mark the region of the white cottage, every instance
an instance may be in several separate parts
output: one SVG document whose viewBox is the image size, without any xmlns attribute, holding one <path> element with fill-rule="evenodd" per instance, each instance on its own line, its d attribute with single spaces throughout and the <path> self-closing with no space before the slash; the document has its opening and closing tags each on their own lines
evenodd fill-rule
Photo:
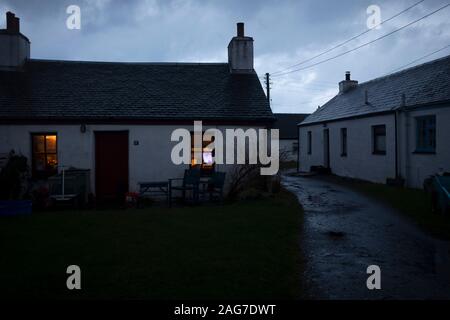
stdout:
<svg viewBox="0 0 450 320">
<path fill-rule="evenodd" d="M 280 113 L 275 113 L 276 122 L 274 124 L 274 128 L 279 129 L 279 145 L 280 161 L 285 161 L 287 162 L 292 161 L 297 162 L 298 158 L 298 134 L 297 125 L 305 119 L 309 114 Z"/>
<path fill-rule="evenodd" d="M 244 24 L 239 22 L 237 36 L 233 37 L 228 46 L 229 63 L 112 63 L 77 61 L 54 61 L 30 59 L 30 41 L 20 32 L 19 19 L 9 12 L 7 16 L 7 28 L 0 31 L 0 154 L 6 154 L 11 150 L 24 155 L 30 160 L 33 178 L 40 179 L 54 174 L 62 167 L 73 167 L 91 170 L 91 188 L 98 197 L 109 196 L 119 189 L 136 191 L 140 181 L 166 181 L 170 178 L 180 178 L 188 165 L 174 165 L 171 160 L 171 151 L 176 142 L 171 142 L 171 133 L 178 128 L 193 130 L 193 120 L 202 120 L 205 128 L 265 128 L 271 125 L 274 118 L 257 75 L 253 67 L 253 38 L 244 35 Z M 226 171 L 225 165 L 216 165 L 209 163 L 190 163 L 201 166 L 203 170 L 215 170 Z M 211 159 L 206 154 L 211 151 L 204 148 L 204 159 Z"/>
<path fill-rule="evenodd" d="M 299 146 L 300 171 L 310 171 L 313 166 L 321 166 L 329 169 L 336 175 L 366 180 L 379 183 L 385 183 L 390 179 L 414 188 L 422 188 L 424 180 L 429 176 L 437 173 L 450 171 L 450 55 L 427 63 L 360 84 L 351 79 L 348 71 L 345 80 L 339 83 L 339 94 L 333 98 L 299 124 Z"/>
</svg>

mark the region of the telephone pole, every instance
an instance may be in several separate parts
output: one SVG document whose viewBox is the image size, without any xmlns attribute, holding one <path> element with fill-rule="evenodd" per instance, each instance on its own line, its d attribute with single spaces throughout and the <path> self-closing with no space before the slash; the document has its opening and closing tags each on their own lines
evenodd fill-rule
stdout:
<svg viewBox="0 0 450 320">
<path fill-rule="evenodd" d="M 267 100 L 270 107 L 270 74 L 268 73 L 265 74 L 266 78 L 266 84 Z"/>
</svg>

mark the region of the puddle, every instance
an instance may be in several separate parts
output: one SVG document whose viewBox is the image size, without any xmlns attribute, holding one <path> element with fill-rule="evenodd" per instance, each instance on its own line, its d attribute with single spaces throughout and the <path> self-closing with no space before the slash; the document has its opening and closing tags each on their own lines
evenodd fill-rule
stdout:
<svg viewBox="0 0 450 320">
<path fill-rule="evenodd" d="M 330 238 L 335 239 L 340 239 L 344 237 L 345 235 L 345 233 L 344 232 L 336 231 L 329 231 L 326 233 Z"/>
</svg>

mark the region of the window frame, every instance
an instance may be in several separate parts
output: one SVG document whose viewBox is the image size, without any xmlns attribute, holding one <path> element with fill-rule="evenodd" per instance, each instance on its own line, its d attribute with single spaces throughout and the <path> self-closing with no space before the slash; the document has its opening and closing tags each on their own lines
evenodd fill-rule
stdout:
<svg viewBox="0 0 450 320">
<path fill-rule="evenodd" d="M 312 131 L 307 131 L 307 154 L 310 155 L 312 154 Z"/>
<path fill-rule="evenodd" d="M 58 173 L 58 166 L 59 162 L 58 151 L 58 136 L 57 132 L 30 132 L 31 144 L 31 161 L 32 177 L 36 179 L 45 179 L 49 177 Z M 44 136 L 44 152 L 35 152 L 35 138 L 40 136 Z M 45 159 L 44 158 L 46 168 L 43 170 L 37 170 L 36 165 L 36 154 L 44 155 Z M 55 151 L 51 152 L 47 151 L 47 136 L 56 136 L 55 147 Z M 55 155 L 56 161 L 56 165 L 54 169 L 48 169 L 48 155 Z"/>
<path fill-rule="evenodd" d="M 415 117 L 416 142 L 414 153 L 429 154 L 436 154 L 436 140 L 437 136 L 436 133 L 437 129 L 436 122 L 436 115 L 424 115 Z M 428 140 L 435 143 L 430 146 L 426 146 L 424 145 L 420 146 L 420 129 L 419 122 L 425 123 L 425 126 L 423 130 L 424 136 L 422 140 L 424 142 Z M 426 126 L 426 121 L 432 119 L 434 124 L 432 125 L 434 137 L 430 140 L 428 136 L 427 137 L 428 129 Z"/>
<path fill-rule="evenodd" d="M 346 127 L 340 129 L 341 145 L 341 157 L 347 157 L 348 145 L 348 131 Z"/>
<path fill-rule="evenodd" d="M 215 172 L 215 169 L 216 165 L 215 161 L 210 165 L 205 165 L 203 162 L 203 156 L 206 148 L 209 144 L 215 140 L 215 138 L 213 135 L 212 140 L 207 141 L 203 141 L 203 137 L 204 133 L 203 131 L 201 136 L 202 140 L 202 163 L 200 164 L 193 164 L 193 160 L 195 159 L 194 141 L 194 137 L 195 133 L 192 131 L 190 132 L 191 136 L 191 161 L 189 167 L 189 168 L 193 168 L 197 166 L 200 166 L 201 175 L 206 176 L 210 175 Z M 212 157 L 215 157 L 215 148 L 211 151 Z"/>
<path fill-rule="evenodd" d="M 386 155 L 387 151 L 387 144 L 386 146 L 387 138 L 387 132 L 385 123 L 380 125 L 373 125 L 372 128 L 372 154 L 377 155 Z M 378 147 L 377 140 L 378 139 L 376 138 L 380 136 L 384 137 L 385 141 L 384 145 L 384 150 L 380 150 Z M 383 128 L 384 133 L 381 134 L 376 132 L 378 128 L 379 129 L 380 129 Z"/>
</svg>

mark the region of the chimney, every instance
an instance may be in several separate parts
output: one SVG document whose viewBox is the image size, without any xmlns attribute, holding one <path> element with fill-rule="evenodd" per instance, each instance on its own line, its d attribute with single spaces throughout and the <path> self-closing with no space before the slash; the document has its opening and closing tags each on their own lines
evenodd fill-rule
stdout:
<svg viewBox="0 0 450 320">
<path fill-rule="evenodd" d="M 350 77 L 351 79 L 350 71 L 346 71 L 345 78 L 346 81 L 350 81 L 351 80 Z"/>
<path fill-rule="evenodd" d="M 240 22 L 238 23 L 237 24 L 237 37 L 244 37 L 244 23 Z"/>
<path fill-rule="evenodd" d="M 231 73 L 254 73 L 253 58 L 253 38 L 245 36 L 244 23 L 240 22 L 241 23 L 237 23 L 237 35 L 233 37 L 228 46 L 228 61 Z"/>
<path fill-rule="evenodd" d="M 6 14 L 7 26 L 7 32 L 16 34 L 20 33 L 20 19 L 16 17 L 15 18 L 15 14 L 11 12 L 7 12 Z"/>
<path fill-rule="evenodd" d="M 20 25 L 19 18 L 15 16 L 15 14 L 11 12 L 6 12 L 6 30 L 0 30 L 0 70 L 11 71 L 20 71 L 26 60 L 30 58 L 30 43 L 27 37 L 20 33 Z"/>
<path fill-rule="evenodd" d="M 351 81 L 351 76 L 350 71 L 347 71 L 345 74 L 345 80 L 339 82 L 339 94 L 343 94 L 354 88 L 356 88 L 358 84 L 358 81 L 352 80 Z"/>
</svg>

